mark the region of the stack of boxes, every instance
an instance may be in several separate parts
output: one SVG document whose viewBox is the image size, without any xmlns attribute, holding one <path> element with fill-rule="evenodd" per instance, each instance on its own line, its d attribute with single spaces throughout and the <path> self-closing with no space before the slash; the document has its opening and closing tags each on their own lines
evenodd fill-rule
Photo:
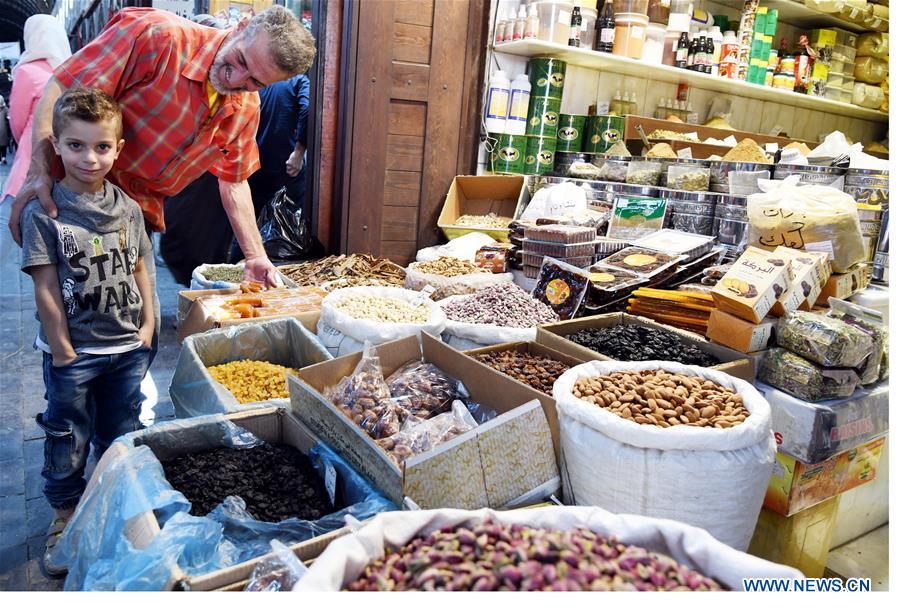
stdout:
<svg viewBox="0 0 900 612">
<path fill-rule="evenodd" d="M 563 225 L 552 224 L 533 227 L 526 227 L 522 252 L 524 274 L 528 278 L 538 278 L 544 257 L 551 257 L 577 268 L 585 268 L 591 265 L 594 260 L 596 236 L 596 229 L 592 227 L 582 227 Z"/>
<path fill-rule="evenodd" d="M 852 102 L 855 80 L 854 73 L 858 35 L 850 32 L 838 29 L 819 29 L 812 32 L 811 44 L 821 57 L 827 57 L 828 66 L 825 85 L 822 91 L 825 98 L 848 103 Z"/>
<path fill-rule="evenodd" d="M 778 19 L 778 10 L 765 7 L 758 7 L 753 27 L 753 36 L 750 50 L 749 65 L 746 81 L 761 85 L 771 84 L 774 77 L 775 66 L 771 65 L 770 56 Z M 776 51 L 776 65 L 777 63 L 777 49 Z"/>
</svg>

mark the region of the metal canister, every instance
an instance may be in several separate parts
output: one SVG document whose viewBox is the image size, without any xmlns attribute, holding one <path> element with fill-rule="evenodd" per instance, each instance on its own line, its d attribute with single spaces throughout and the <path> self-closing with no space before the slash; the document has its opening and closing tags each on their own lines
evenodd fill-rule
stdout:
<svg viewBox="0 0 900 612">
<path fill-rule="evenodd" d="M 718 194 L 707 192 L 696 192 L 666 189 L 659 189 L 660 196 L 667 199 L 671 215 L 669 219 L 670 227 L 682 231 L 704 235 L 714 235 L 713 228 L 716 205 L 718 201 Z"/>
<path fill-rule="evenodd" d="M 577 152 L 582 151 L 582 143 L 587 116 L 583 115 L 576 115 L 560 114 L 557 132 L 557 152 Z"/>
<path fill-rule="evenodd" d="M 529 106 L 526 130 L 526 136 L 539 136 L 556 138 L 560 114 L 561 100 L 556 98 L 536 97 L 532 95 L 529 101 Z"/>
<path fill-rule="evenodd" d="M 554 166 L 554 173 L 560 175 L 567 175 L 569 168 L 572 163 L 589 163 L 589 154 L 578 152 L 562 151 L 558 148 L 561 143 L 557 138 L 557 149 L 555 153 Z"/>
<path fill-rule="evenodd" d="M 729 175 L 732 172 L 751 173 L 759 173 L 759 178 L 770 178 L 773 171 L 773 165 L 760 163 L 740 162 L 713 161 L 710 165 L 710 191 L 727 194 L 731 193 Z"/>
<path fill-rule="evenodd" d="M 527 137 L 523 135 L 518 135 L 491 133 L 489 138 L 497 142 L 493 144 L 493 149 L 490 156 L 491 171 L 496 174 L 523 174 L 525 165 Z"/>
<path fill-rule="evenodd" d="M 624 136 L 625 122 L 624 117 L 613 115 L 588 116 L 585 124 L 583 145 L 583 149 L 588 152 L 603 153 L 616 143 L 622 140 Z"/>
<path fill-rule="evenodd" d="M 746 246 L 749 235 L 749 224 L 746 203 L 746 197 L 734 196 L 720 196 L 715 208 L 715 214 L 713 222 L 713 235 L 716 235 L 719 242 L 733 249 L 741 249 Z"/>
<path fill-rule="evenodd" d="M 860 223 L 860 227 L 866 251 L 866 261 L 873 261 L 881 232 L 882 219 L 884 211 L 880 208 L 861 204 L 858 208 L 858 214 Z"/>
<path fill-rule="evenodd" d="M 566 68 L 566 62 L 553 58 L 532 58 L 528 63 L 529 78 L 531 85 L 531 96 L 546 97 L 561 99 L 565 80 Z"/>
<path fill-rule="evenodd" d="M 544 174 L 552 171 L 554 167 L 554 158 L 556 141 L 555 137 L 541 137 L 529 136 L 527 140 L 524 170 L 525 174 Z"/>
<path fill-rule="evenodd" d="M 855 168 L 851 168 L 846 171 L 845 185 L 851 187 L 868 187 L 882 189 L 889 189 L 889 172 L 885 170 L 879 170 Z"/>
<path fill-rule="evenodd" d="M 880 234 L 876 248 L 872 270 L 872 280 L 881 283 L 887 284 L 889 277 L 889 210 L 885 209 L 883 214 Z"/>
<path fill-rule="evenodd" d="M 772 178 L 778 180 L 782 180 L 792 175 L 796 175 L 800 176 L 799 185 L 811 185 L 830 186 L 839 189 L 844 189 L 846 169 L 838 167 L 805 165 L 775 164 Z"/>
</svg>

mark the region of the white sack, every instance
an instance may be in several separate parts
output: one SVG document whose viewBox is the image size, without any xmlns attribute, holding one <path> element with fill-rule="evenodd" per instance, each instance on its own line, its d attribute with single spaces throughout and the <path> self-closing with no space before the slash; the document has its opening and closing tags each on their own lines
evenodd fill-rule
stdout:
<svg viewBox="0 0 900 612">
<path fill-rule="evenodd" d="M 417 252 L 416 261 L 420 262 L 433 261 L 443 256 L 451 257 L 474 262 L 478 250 L 484 246 L 497 242 L 494 238 L 482 232 L 473 231 L 451 240 L 445 244 L 421 249 Z"/>
<path fill-rule="evenodd" d="M 383 556 L 385 546 L 402 546 L 418 535 L 423 535 L 447 526 L 465 525 L 472 527 L 490 518 L 505 524 L 519 523 L 535 527 L 562 529 L 587 528 L 603 536 L 613 536 L 623 543 L 645 547 L 649 550 L 665 554 L 734 590 L 742 590 L 742 578 L 771 578 L 802 579 L 803 575 L 796 569 L 770 562 L 735 550 L 716 540 L 703 530 L 673 521 L 625 514 L 616 515 L 600 508 L 588 507 L 545 507 L 501 512 L 488 509 L 471 511 L 451 509 L 381 513 L 357 531 L 337 539 L 330 544 L 295 586 L 294 591 L 337 591 L 357 578 L 369 562 Z"/>
<path fill-rule="evenodd" d="M 610 511 L 677 520 L 706 529 L 717 539 L 740 550 L 747 550 L 773 469 L 776 448 L 768 403 L 751 384 L 718 371 L 666 361 L 625 362 L 613 361 L 594 361 L 569 369 L 553 385 L 559 418 L 563 487 L 567 503 L 601 507 Z M 606 375 L 619 371 L 637 371 L 654 369 L 699 376 L 740 393 L 750 415 L 743 424 L 725 430 L 689 426 L 666 428 L 638 424 L 575 397 L 571 390 L 579 378 Z"/>
<path fill-rule="evenodd" d="M 420 271 L 413 264 L 406 268 L 405 288 L 415 291 L 421 291 L 426 285 L 430 285 L 436 289 L 431 297 L 436 301 L 454 295 L 465 295 L 475 293 L 491 285 L 509 283 L 513 282 L 513 275 L 509 273 L 499 273 L 495 274 L 490 272 L 466 274 L 455 276 L 447 276 L 436 274 L 431 274 Z"/>
<path fill-rule="evenodd" d="M 446 316 L 434 301 L 425 298 L 424 303 L 429 307 L 430 313 L 428 320 L 424 323 L 391 323 L 355 318 L 331 305 L 342 296 L 349 294 L 363 294 L 403 300 L 409 302 L 420 293 L 396 287 L 354 287 L 335 290 L 323 299 L 320 318 L 317 327 L 317 334 L 319 339 L 334 357 L 362 351 L 366 341 L 376 345 L 414 335 L 424 331 L 436 337 L 440 335 L 446 325 Z"/>
<path fill-rule="evenodd" d="M 531 342 L 536 340 L 536 327 L 522 328 L 503 327 L 491 325 L 466 323 L 452 320 L 448 316 L 442 339 L 445 343 L 458 350 L 464 351 L 502 343 L 517 342 Z M 438 306 L 442 308 L 454 300 L 465 299 L 466 296 L 452 296 L 438 301 Z"/>
<path fill-rule="evenodd" d="M 520 220 L 524 221 L 533 220 L 543 217 L 567 216 L 587 209 L 587 196 L 585 190 L 573 182 L 566 182 L 543 187 L 534 196 L 521 215 Z"/>
</svg>

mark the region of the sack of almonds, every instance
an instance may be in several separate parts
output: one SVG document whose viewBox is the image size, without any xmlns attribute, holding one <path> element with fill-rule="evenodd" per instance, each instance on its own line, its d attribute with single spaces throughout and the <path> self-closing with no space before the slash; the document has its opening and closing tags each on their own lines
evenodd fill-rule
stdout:
<svg viewBox="0 0 900 612">
<path fill-rule="evenodd" d="M 754 530 L 773 467 L 776 449 L 769 404 L 751 384 L 715 370 L 665 361 L 622 362 L 618 361 L 593 361 L 567 370 L 553 386 L 559 417 L 564 492 L 568 504 L 600 506 L 612 512 L 673 519 L 704 528 L 721 541 L 739 550 L 746 550 Z"/>
</svg>

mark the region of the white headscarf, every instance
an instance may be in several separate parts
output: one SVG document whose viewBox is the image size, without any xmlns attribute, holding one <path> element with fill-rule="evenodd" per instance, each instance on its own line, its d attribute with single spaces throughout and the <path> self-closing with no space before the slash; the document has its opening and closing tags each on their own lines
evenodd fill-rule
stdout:
<svg viewBox="0 0 900 612">
<path fill-rule="evenodd" d="M 24 35 L 25 51 L 20 56 L 17 64 L 13 71 L 13 75 L 18 67 L 27 63 L 43 59 L 47 61 L 53 69 L 57 67 L 72 55 L 67 35 L 63 26 L 54 16 L 45 14 L 36 14 L 28 18 L 24 25 Z"/>
</svg>

